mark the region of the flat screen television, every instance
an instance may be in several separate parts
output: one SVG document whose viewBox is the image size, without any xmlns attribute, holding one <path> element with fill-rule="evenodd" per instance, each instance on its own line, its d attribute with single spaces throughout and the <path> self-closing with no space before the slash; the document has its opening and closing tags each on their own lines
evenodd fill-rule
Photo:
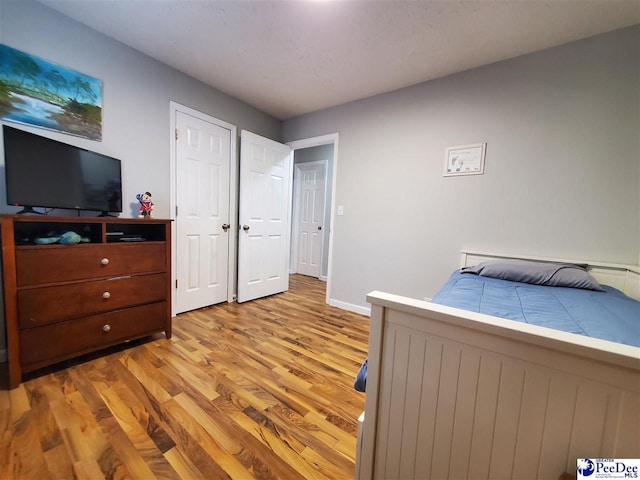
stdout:
<svg viewBox="0 0 640 480">
<path fill-rule="evenodd" d="M 99 211 L 105 214 L 109 212 L 122 212 L 122 196 L 121 163 L 118 159 L 56 141 L 5 125 L 3 127 L 7 205 L 26 207 L 24 211 L 32 211 L 33 207 Z"/>
</svg>

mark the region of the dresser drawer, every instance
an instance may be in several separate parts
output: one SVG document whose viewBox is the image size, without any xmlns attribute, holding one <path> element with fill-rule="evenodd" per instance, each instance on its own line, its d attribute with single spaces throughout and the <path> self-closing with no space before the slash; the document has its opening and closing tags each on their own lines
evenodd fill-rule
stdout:
<svg viewBox="0 0 640 480">
<path fill-rule="evenodd" d="M 20 334 L 20 359 L 24 371 L 31 370 L 95 350 L 164 330 L 167 324 L 167 305 L 165 301 L 156 303 L 54 324 L 23 331 Z"/>
<path fill-rule="evenodd" d="M 165 243 L 137 243 L 135 244 L 113 244 L 31 247 L 20 248 L 15 250 L 17 281 L 18 287 L 33 285 L 109 277 L 151 272 L 167 271 Z"/>
<path fill-rule="evenodd" d="M 20 328 L 25 329 L 83 316 L 164 300 L 166 296 L 168 279 L 166 274 L 155 274 L 130 277 L 117 277 L 112 279 L 72 284 L 23 289 L 18 291 L 18 315 Z"/>
</svg>

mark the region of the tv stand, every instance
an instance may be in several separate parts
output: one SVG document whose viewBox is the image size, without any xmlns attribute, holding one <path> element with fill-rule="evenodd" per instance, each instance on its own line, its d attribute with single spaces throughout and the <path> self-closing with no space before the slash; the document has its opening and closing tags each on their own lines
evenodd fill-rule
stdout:
<svg viewBox="0 0 640 480">
<path fill-rule="evenodd" d="M 45 214 L 42 212 L 35 211 L 32 206 L 26 206 L 16 213 L 16 215 L 30 214 L 43 215 Z"/>
<path fill-rule="evenodd" d="M 111 218 L 118 218 L 117 216 L 113 215 L 112 215 L 107 211 L 102 211 L 98 216 L 98 218 L 106 217 Z"/>
<path fill-rule="evenodd" d="M 0 220 L 8 367 L 10 388 L 18 388 L 24 372 L 31 372 L 63 361 L 125 342 L 163 332 L 167 339 L 171 337 L 171 220 L 49 216 L 1 215 Z M 86 243 L 71 245 L 52 244 L 38 245 L 35 240 L 52 231 L 74 231 L 86 239 Z M 122 237 L 137 238 L 135 242 L 119 241 Z"/>
</svg>

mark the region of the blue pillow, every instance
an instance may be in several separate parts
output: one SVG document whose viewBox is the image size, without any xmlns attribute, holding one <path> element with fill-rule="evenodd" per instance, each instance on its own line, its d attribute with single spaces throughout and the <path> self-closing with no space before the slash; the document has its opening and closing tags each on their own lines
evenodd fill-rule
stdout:
<svg viewBox="0 0 640 480">
<path fill-rule="evenodd" d="M 366 358 L 362 364 L 357 374 L 356 378 L 354 382 L 354 387 L 356 391 L 362 392 L 366 392 L 366 384 L 368 364 L 368 358 Z"/>
<path fill-rule="evenodd" d="M 529 261 L 523 260 L 497 260 L 480 263 L 476 266 L 465 267 L 461 268 L 461 273 L 469 273 L 506 280 L 539 285 L 567 287 L 604 291 L 597 281 L 586 271 L 586 265 Z"/>
</svg>

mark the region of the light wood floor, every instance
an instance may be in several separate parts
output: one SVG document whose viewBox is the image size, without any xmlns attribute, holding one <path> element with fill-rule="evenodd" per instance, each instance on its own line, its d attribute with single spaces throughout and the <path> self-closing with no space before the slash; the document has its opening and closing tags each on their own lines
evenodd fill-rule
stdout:
<svg viewBox="0 0 640 480">
<path fill-rule="evenodd" d="M 328 479 L 353 478 L 357 418 L 364 408 L 364 395 L 352 389 L 353 379 L 367 351 L 369 318 L 325 305 L 324 283 L 311 278 L 293 275 L 289 292 L 240 305 L 225 304 L 183 314 L 174 319 L 172 340 L 161 338 L 111 350 L 104 356 L 96 356 L 30 377 L 15 390 L 0 390 L 0 479 L 126 478 L 287 479 L 307 478 Z"/>
</svg>

